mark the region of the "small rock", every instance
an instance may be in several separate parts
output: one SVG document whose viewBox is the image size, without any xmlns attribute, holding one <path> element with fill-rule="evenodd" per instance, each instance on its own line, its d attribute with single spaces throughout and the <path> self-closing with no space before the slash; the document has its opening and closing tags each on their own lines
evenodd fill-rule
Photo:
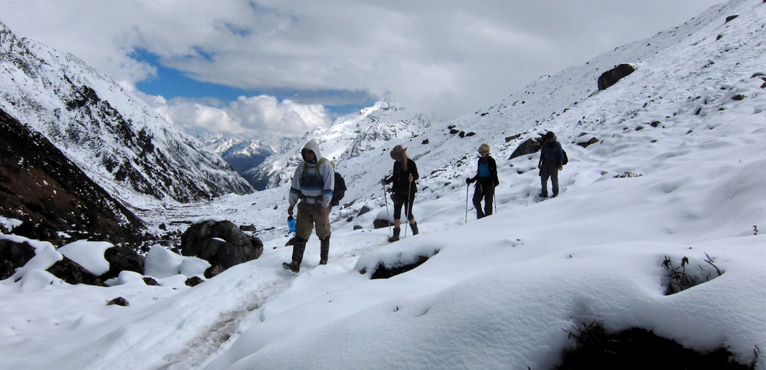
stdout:
<svg viewBox="0 0 766 370">
<path fill-rule="evenodd" d="M 105 305 L 112 305 L 125 306 L 123 307 L 129 306 L 129 302 L 125 299 L 122 297 L 118 297 L 116 298 L 111 300 Z"/>
<path fill-rule="evenodd" d="M 365 214 L 371 211 L 371 208 L 366 205 L 362 207 L 357 215 L 357 217 Z"/>
<path fill-rule="evenodd" d="M 190 286 L 188 287 L 193 287 L 200 284 L 204 282 L 201 278 L 197 276 L 192 276 L 194 277 L 189 278 L 185 281 L 185 285 Z"/>
</svg>

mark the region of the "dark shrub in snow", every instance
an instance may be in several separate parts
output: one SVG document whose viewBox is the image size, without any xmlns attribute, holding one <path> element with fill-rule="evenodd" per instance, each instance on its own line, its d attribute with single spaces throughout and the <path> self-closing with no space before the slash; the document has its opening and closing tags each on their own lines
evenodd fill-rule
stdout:
<svg viewBox="0 0 766 370">
<path fill-rule="evenodd" d="M 570 339 L 574 338 L 576 342 L 575 347 L 565 353 L 562 363 L 556 370 L 574 370 L 585 369 L 589 370 L 610 369 L 694 370 L 715 370 L 754 369 L 753 365 L 747 366 L 731 361 L 732 354 L 724 348 L 719 348 L 707 353 L 699 353 L 684 347 L 674 341 L 659 337 L 651 331 L 639 328 L 633 328 L 617 333 L 608 333 L 601 323 L 595 322 L 568 330 Z"/>
</svg>

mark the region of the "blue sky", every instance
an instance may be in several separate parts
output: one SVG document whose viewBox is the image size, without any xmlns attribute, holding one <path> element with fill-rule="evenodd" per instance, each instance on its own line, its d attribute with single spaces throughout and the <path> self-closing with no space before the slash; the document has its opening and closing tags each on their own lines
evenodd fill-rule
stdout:
<svg viewBox="0 0 766 370">
<path fill-rule="evenodd" d="M 280 100 L 288 99 L 305 104 L 323 104 L 333 118 L 339 116 L 356 112 L 363 108 L 374 105 L 376 99 L 366 92 L 360 91 L 329 90 L 309 91 L 304 91 L 284 89 L 259 90 L 253 89 L 249 90 L 225 85 L 198 81 L 175 69 L 163 66 L 158 55 L 153 54 L 143 49 L 138 49 L 129 56 L 134 60 L 150 65 L 155 68 L 157 74 L 136 83 L 136 88 L 147 95 L 162 96 L 168 100 L 175 98 L 197 99 L 212 98 L 219 100 L 223 104 L 236 100 L 243 95 L 248 97 L 262 95 L 273 96 Z M 327 101 L 359 101 L 363 104 L 327 105 Z M 207 59 L 213 58 L 202 51 L 197 51 Z"/>
</svg>

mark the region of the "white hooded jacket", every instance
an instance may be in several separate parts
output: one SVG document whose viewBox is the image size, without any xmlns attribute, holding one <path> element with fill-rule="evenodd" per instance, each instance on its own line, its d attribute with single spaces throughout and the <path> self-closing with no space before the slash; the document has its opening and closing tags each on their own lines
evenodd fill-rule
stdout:
<svg viewBox="0 0 766 370">
<path fill-rule="evenodd" d="M 308 163 L 304 160 L 299 164 L 292 179 L 289 200 L 290 207 L 293 207 L 302 198 L 304 202 L 311 204 L 315 204 L 319 203 L 322 207 L 329 208 L 333 193 L 335 178 L 334 169 L 329 160 L 321 161 L 323 158 L 319 149 L 318 143 L 312 139 L 305 144 L 303 149 L 309 149 L 315 153 L 316 163 Z M 307 169 L 304 174 L 304 167 Z"/>
</svg>

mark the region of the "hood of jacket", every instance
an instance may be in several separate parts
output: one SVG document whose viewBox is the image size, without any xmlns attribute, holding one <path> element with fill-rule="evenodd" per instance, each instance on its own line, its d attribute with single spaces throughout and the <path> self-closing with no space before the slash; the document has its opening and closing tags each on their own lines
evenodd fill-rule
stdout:
<svg viewBox="0 0 766 370">
<path fill-rule="evenodd" d="M 311 139 L 304 145 L 303 149 L 308 149 L 314 152 L 317 161 L 321 160 L 323 158 L 320 151 L 318 143 L 313 139 Z"/>
</svg>

